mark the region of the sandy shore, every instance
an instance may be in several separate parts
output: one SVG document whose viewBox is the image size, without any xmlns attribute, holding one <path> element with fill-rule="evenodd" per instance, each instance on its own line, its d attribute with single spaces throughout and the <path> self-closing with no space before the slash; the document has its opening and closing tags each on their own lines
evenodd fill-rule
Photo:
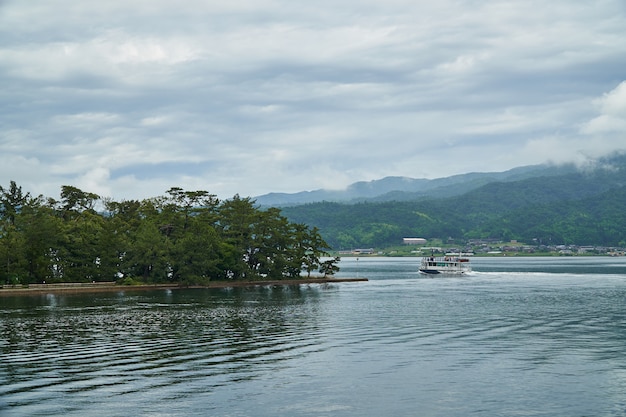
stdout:
<svg viewBox="0 0 626 417">
<path fill-rule="evenodd" d="M 257 286 L 276 286 L 310 284 L 328 284 L 348 282 L 358 282 L 369 281 L 365 278 L 304 278 L 302 279 L 278 280 L 256 281 L 235 281 L 231 282 L 223 281 L 214 281 L 206 285 L 198 286 L 183 286 L 171 284 L 135 285 L 130 286 L 124 285 L 117 285 L 113 282 L 97 283 L 74 283 L 52 284 L 33 284 L 27 287 L 17 286 L 5 286 L 0 289 L 0 297 L 5 296 L 28 295 L 57 294 L 91 293 L 104 292 L 153 290 L 158 289 L 184 289 L 193 288 L 197 289 L 212 288 L 250 287 Z"/>
</svg>

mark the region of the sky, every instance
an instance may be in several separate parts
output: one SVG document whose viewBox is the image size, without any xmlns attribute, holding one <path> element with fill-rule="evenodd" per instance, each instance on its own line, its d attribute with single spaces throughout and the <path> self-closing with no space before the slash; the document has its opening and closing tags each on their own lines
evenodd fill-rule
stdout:
<svg viewBox="0 0 626 417">
<path fill-rule="evenodd" d="M 437 178 L 470 172 L 503 171 L 520 166 L 542 163 L 580 162 L 626 149 L 626 3 L 622 0 L 501 0 L 319 0 L 314 2 L 293 0 L 218 1 L 210 0 L 109 0 L 101 2 L 0 0 L 0 184 L 6 188 L 11 180 L 34 195 L 58 198 L 62 184 L 118 200 L 163 196 L 170 187 L 208 191 L 223 199 L 269 193 L 342 188 L 352 183 L 390 177 Z"/>
</svg>

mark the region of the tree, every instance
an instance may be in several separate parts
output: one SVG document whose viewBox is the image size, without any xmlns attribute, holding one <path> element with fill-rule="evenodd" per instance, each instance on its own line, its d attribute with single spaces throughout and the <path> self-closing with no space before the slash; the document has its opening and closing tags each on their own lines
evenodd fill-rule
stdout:
<svg viewBox="0 0 626 417">
<path fill-rule="evenodd" d="M 96 194 L 83 191 L 73 186 L 63 185 L 61 192 L 61 204 L 62 202 L 61 210 L 64 216 L 77 213 L 80 213 L 84 211 L 93 211 L 94 208 L 97 201 L 100 197 Z"/>
<path fill-rule="evenodd" d="M 320 234 L 317 226 L 311 229 L 307 226 L 303 224 L 295 224 L 295 251 L 294 256 L 297 261 L 297 267 L 298 273 L 302 270 L 306 271 L 308 277 L 315 270 L 320 267 L 320 258 L 327 255 L 330 248 Z M 294 263 L 294 271 L 296 266 Z"/>
<path fill-rule="evenodd" d="M 242 198 L 236 194 L 232 199 L 224 201 L 219 208 L 219 219 L 218 226 L 224 241 L 230 245 L 236 254 L 236 258 L 233 263 L 229 266 L 231 269 L 226 273 L 234 279 L 259 276 L 256 271 L 257 261 L 257 248 L 254 241 L 254 232 L 253 228 L 257 218 L 257 212 L 250 198 Z"/>
<path fill-rule="evenodd" d="M 14 225 L 7 222 L 2 226 L 0 242 L 0 275 L 1 281 L 10 284 L 27 283 L 27 280 L 25 280 L 26 270 L 24 263 L 24 248 L 25 244 L 24 237 Z"/>
<path fill-rule="evenodd" d="M 121 275 L 125 277 L 138 278 L 146 282 L 165 282 L 169 280 L 170 251 L 169 244 L 166 238 L 153 221 L 146 220 L 142 222 L 131 239 L 128 251 L 125 253 L 121 263 Z"/>
<path fill-rule="evenodd" d="M 220 242 L 217 233 L 213 227 L 197 218 L 191 218 L 187 233 L 175 242 L 172 248 L 172 280 L 179 282 L 183 282 L 187 284 L 206 284 L 211 278 L 219 275 L 219 271 L 218 267 L 222 260 L 222 256 Z"/>
<path fill-rule="evenodd" d="M 254 206 L 254 200 L 237 196 L 222 203 L 206 191 L 186 191 L 180 188 L 171 188 L 165 196 L 140 201 L 134 200 L 117 202 L 67 185 L 62 187 L 60 201 L 40 196 L 33 199 L 12 182 L 8 190 L 0 189 L 0 279 L 6 282 L 32 282 L 97 281 L 132 278 L 147 282 L 205 283 L 212 279 L 253 279 L 261 277 L 281 278 L 299 276 L 304 268 L 309 273 L 320 265 L 319 257 L 325 255 L 328 247 L 316 228 L 311 230 L 303 224 L 292 223 L 276 208 L 262 210 Z M 98 201 L 102 201 L 104 212 L 95 211 Z"/>
<path fill-rule="evenodd" d="M 61 230 L 61 244 L 57 253 L 61 275 L 57 278 L 65 282 L 80 282 L 110 280 L 110 277 L 103 277 L 99 268 L 102 254 L 102 241 L 105 234 L 103 217 L 91 210 L 73 214 L 72 220 L 63 222 Z"/>
<path fill-rule="evenodd" d="M 37 240 L 25 233 L 33 222 L 25 223 L 20 219 L 24 217 L 23 211 L 29 212 L 29 208 L 35 206 L 40 199 L 33 199 L 29 193 L 24 194 L 19 186 L 12 180 L 8 189 L 0 188 L 0 263 L 1 267 L 0 272 L 0 281 L 5 282 L 26 284 L 34 280 L 35 265 L 32 259 L 34 255 L 31 246 L 36 244 Z"/>
<path fill-rule="evenodd" d="M 329 275 L 333 275 L 340 270 L 338 264 L 340 260 L 340 257 L 335 257 L 326 261 L 322 262 L 320 267 L 319 272 L 323 273 L 325 278 Z"/>
<path fill-rule="evenodd" d="M 16 216 L 21 210 L 24 205 L 30 198 L 30 193 L 23 194 L 21 187 L 18 187 L 15 181 L 10 181 L 9 189 L 5 189 L 0 185 L 0 219 L 7 221 L 10 224 L 14 224 Z"/>
<path fill-rule="evenodd" d="M 27 202 L 16 220 L 16 224 L 24 239 L 24 253 L 27 281 L 31 283 L 36 282 L 53 282 L 55 278 L 55 254 L 58 254 L 61 243 L 63 225 L 62 220 L 57 215 L 54 209 L 45 204 L 45 200 L 43 196 L 31 199 Z"/>
</svg>

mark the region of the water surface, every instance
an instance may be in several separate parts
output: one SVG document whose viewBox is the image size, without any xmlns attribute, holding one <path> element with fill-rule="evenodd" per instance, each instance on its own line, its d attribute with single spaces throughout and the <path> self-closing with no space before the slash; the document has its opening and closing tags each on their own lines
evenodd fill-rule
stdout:
<svg viewBox="0 0 626 417">
<path fill-rule="evenodd" d="M 626 415 L 626 258 L 472 258 L 473 275 L 455 278 L 427 278 L 416 273 L 419 258 L 354 258 L 342 260 L 340 276 L 366 276 L 370 282 L 279 287 L 160 291 L 79 295 L 54 295 L 0 298 L 0 416 L 188 416 L 192 415 L 241 416 L 617 416 Z"/>
</svg>

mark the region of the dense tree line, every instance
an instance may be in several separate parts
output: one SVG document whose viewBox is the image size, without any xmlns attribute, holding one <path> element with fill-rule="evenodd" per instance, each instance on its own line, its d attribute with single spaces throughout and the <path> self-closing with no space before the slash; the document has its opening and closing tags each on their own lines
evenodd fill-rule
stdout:
<svg viewBox="0 0 626 417">
<path fill-rule="evenodd" d="M 476 230 L 475 234 L 482 236 L 490 235 L 507 239 L 517 239 L 521 241 L 530 242 L 534 241 L 545 244 L 561 244 L 600 245 L 626 247 L 626 213 L 623 209 L 626 205 L 626 187 L 620 187 L 600 194 L 596 196 L 579 200 L 558 201 L 547 204 L 539 204 L 528 207 L 508 211 L 487 221 L 481 228 Z"/>
<path fill-rule="evenodd" d="M 26 194 L 13 180 L 8 188 L 0 187 L 0 283 L 72 282 L 126 280 L 135 280 L 148 283 L 174 282 L 179 283 L 204 283 L 210 280 L 241 280 L 294 278 L 314 271 L 335 272 L 337 259 L 321 262 L 329 247 L 316 228 L 288 221 L 276 207 L 262 210 L 250 199 L 237 196 L 222 202 L 206 191 L 186 191 L 180 188 L 172 188 L 163 196 L 142 200 L 115 201 L 69 186 L 62 186 L 59 200 Z"/>
</svg>

